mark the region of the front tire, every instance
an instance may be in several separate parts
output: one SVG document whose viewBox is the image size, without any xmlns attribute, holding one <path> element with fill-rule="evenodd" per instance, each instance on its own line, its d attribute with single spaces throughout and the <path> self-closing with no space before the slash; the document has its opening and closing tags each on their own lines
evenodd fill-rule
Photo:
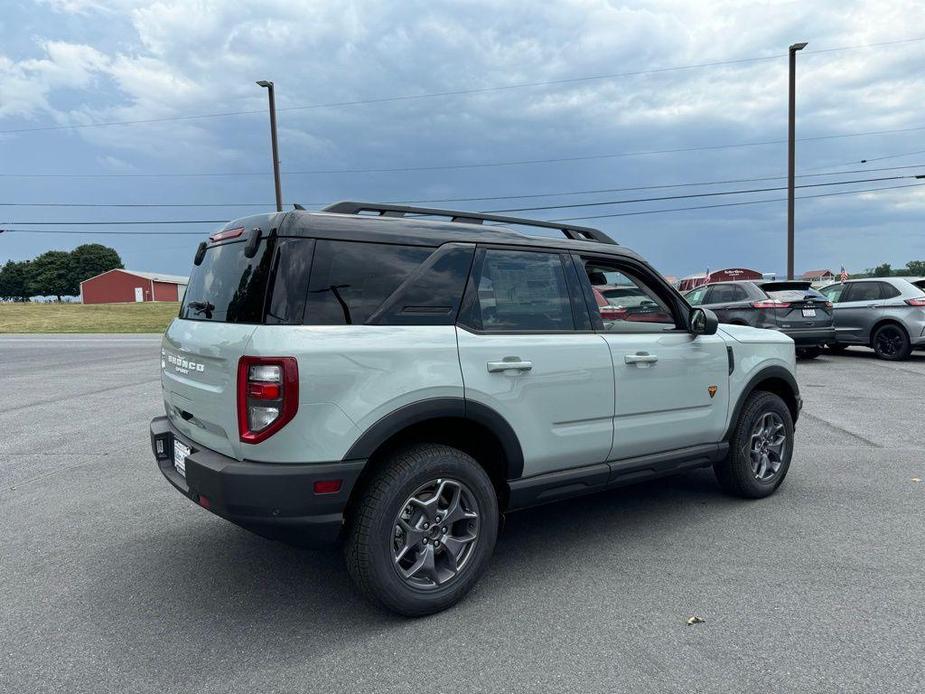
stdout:
<svg viewBox="0 0 925 694">
<path fill-rule="evenodd" d="M 822 350 L 820 346 L 809 347 L 797 348 L 796 353 L 797 358 L 809 360 L 817 358 L 821 354 Z"/>
<path fill-rule="evenodd" d="M 359 501 L 351 519 L 345 554 L 348 572 L 363 595 L 375 604 L 402 615 L 412 617 L 427 615 L 446 609 L 464 597 L 485 571 L 494 549 L 499 525 L 498 499 L 494 487 L 485 471 L 472 457 L 457 449 L 439 444 L 418 444 L 393 454 L 371 481 Z"/>
<path fill-rule="evenodd" d="M 755 391 L 749 395 L 739 415 L 726 459 L 714 464 L 714 471 L 721 488 L 729 494 L 745 498 L 763 498 L 775 492 L 785 478 L 792 458 L 794 434 L 793 420 L 789 408 L 778 395 L 764 391 Z"/>
<path fill-rule="evenodd" d="M 877 329 L 873 336 L 871 345 L 875 352 L 877 357 L 881 359 L 894 361 L 905 360 L 910 356 L 912 349 L 908 334 L 899 324 L 888 323 Z"/>
</svg>

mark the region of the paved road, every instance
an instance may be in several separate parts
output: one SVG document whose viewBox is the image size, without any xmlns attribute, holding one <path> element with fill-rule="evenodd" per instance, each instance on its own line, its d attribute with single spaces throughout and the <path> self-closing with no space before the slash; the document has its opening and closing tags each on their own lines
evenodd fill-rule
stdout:
<svg viewBox="0 0 925 694">
<path fill-rule="evenodd" d="M 925 430 L 922 419 L 925 354 L 897 366 L 874 360 L 868 351 L 801 364 L 799 376 L 806 403 L 791 474 L 777 496 L 751 504 L 722 497 L 708 471 L 516 514 L 509 518 L 490 571 L 467 601 L 447 613 L 416 621 L 399 620 L 370 608 L 352 592 L 337 554 L 292 549 L 251 535 L 193 506 L 161 479 L 149 454 L 147 421 L 160 412 L 156 337 L 0 337 L 0 692 L 307 692 L 744 691 L 923 691 L 925 645 L 925 481 Z M 705 624 L 685 626 L 691 615 L 704 616 Z"/>
</svg>

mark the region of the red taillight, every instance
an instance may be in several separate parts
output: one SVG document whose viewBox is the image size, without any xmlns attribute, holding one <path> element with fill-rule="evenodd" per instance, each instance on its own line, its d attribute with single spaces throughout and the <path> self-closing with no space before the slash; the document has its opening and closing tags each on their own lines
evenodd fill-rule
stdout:
<svg viewBox="0 0 925 694">
<path fill-rule="evenodd" d="M 237 387 L 238 401 L 238 423 L 240 440 L 245 443 L 256 444 L 268 438 L 293 419 L 298 409 L 298 368 L 296 359 L 292 357 L 256 357 L 244 356 L 239 359 Z"/>
<path fill-rule="evenodd" d="M 626 309 L 622 307 L 608 305 L 599 308 L 599 311 L 603 320 L 625 320 L 626 316 Z"/>
<path fill-rule="evenodd" d="M 262 400 L 276 400 L 280 398 L 282 391 L 281 385 L 277 383 L 258 382 L 248 381 L 247 388 L 247 394 L 248 398 Z"/>
<path fill-rule="evenodd" d="M 925 307 L 925 296 L 920 298 L 916 298 L 906 299 L 905 303 L 911 306 L 921 307 Z"/>
<path fill-rule="evenodd" d="M 209 240 L 213 242 L 217 242 L 239 237 L 245 232 L 243 227 L 238 228 L 230 229 L 217 232 L 209 237 Z"/>
<path fill-rule="evenodd" d="M 791 305 L 786 302 L 782 302 L 775 300 L 760 300 L 752 303 L 752 307 L 758 309 L 766 309 L 787 308 Z"/>
</svg>

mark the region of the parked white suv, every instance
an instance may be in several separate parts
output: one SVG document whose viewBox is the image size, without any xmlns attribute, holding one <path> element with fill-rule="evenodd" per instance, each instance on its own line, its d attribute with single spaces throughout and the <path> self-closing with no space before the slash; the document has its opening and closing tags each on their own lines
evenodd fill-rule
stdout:
<svg viewBox="0 0 925 694">
<path fill-rule="evenodd" d="M 764 497 L 774 492 L 788 472 L 801 402 L 795 377 L 794 342 L 778 332 L 739 326 L 719 326 L 711 311 L 693 308 L 646 262 L 596 229 L 472 213 L 359 203 L 339 203 L 318 214 L 299 210 L 235 220 L 200 245 L 181 310 L 162 340 L 162 381 L 166 415 L 151 421 L 151 443 L 161 471 L 178 490 L 206 509 L 259 534 L 298 543 L 344 542 L 348 570 L 365 596 L 405 616 L 432 613 L 454 604 L 473 586 L 488 565 L 503 513 L 693 468 L 712 466 L 723 489 L 742 497 Z M 625 287 L 648 296 L 647 309 L 602 320 L 593 287 Z M 511 226 L 530 226 L 548 236 L 518 234 Z"/>
</svg>

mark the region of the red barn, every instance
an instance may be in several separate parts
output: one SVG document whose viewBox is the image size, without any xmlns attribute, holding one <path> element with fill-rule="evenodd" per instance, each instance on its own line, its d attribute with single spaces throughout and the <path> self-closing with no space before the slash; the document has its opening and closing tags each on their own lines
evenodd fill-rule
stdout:
<svg viewBox="0 0 925 694">
<path fill-rule="evenodd" d="M 188 277 L 164 274 L 114 269 L 90 278 L 80 283 L 81 302 L 88 304 L 159 301 L 177 301 L 181 299 L 188 283 Z"/>
</svg>

